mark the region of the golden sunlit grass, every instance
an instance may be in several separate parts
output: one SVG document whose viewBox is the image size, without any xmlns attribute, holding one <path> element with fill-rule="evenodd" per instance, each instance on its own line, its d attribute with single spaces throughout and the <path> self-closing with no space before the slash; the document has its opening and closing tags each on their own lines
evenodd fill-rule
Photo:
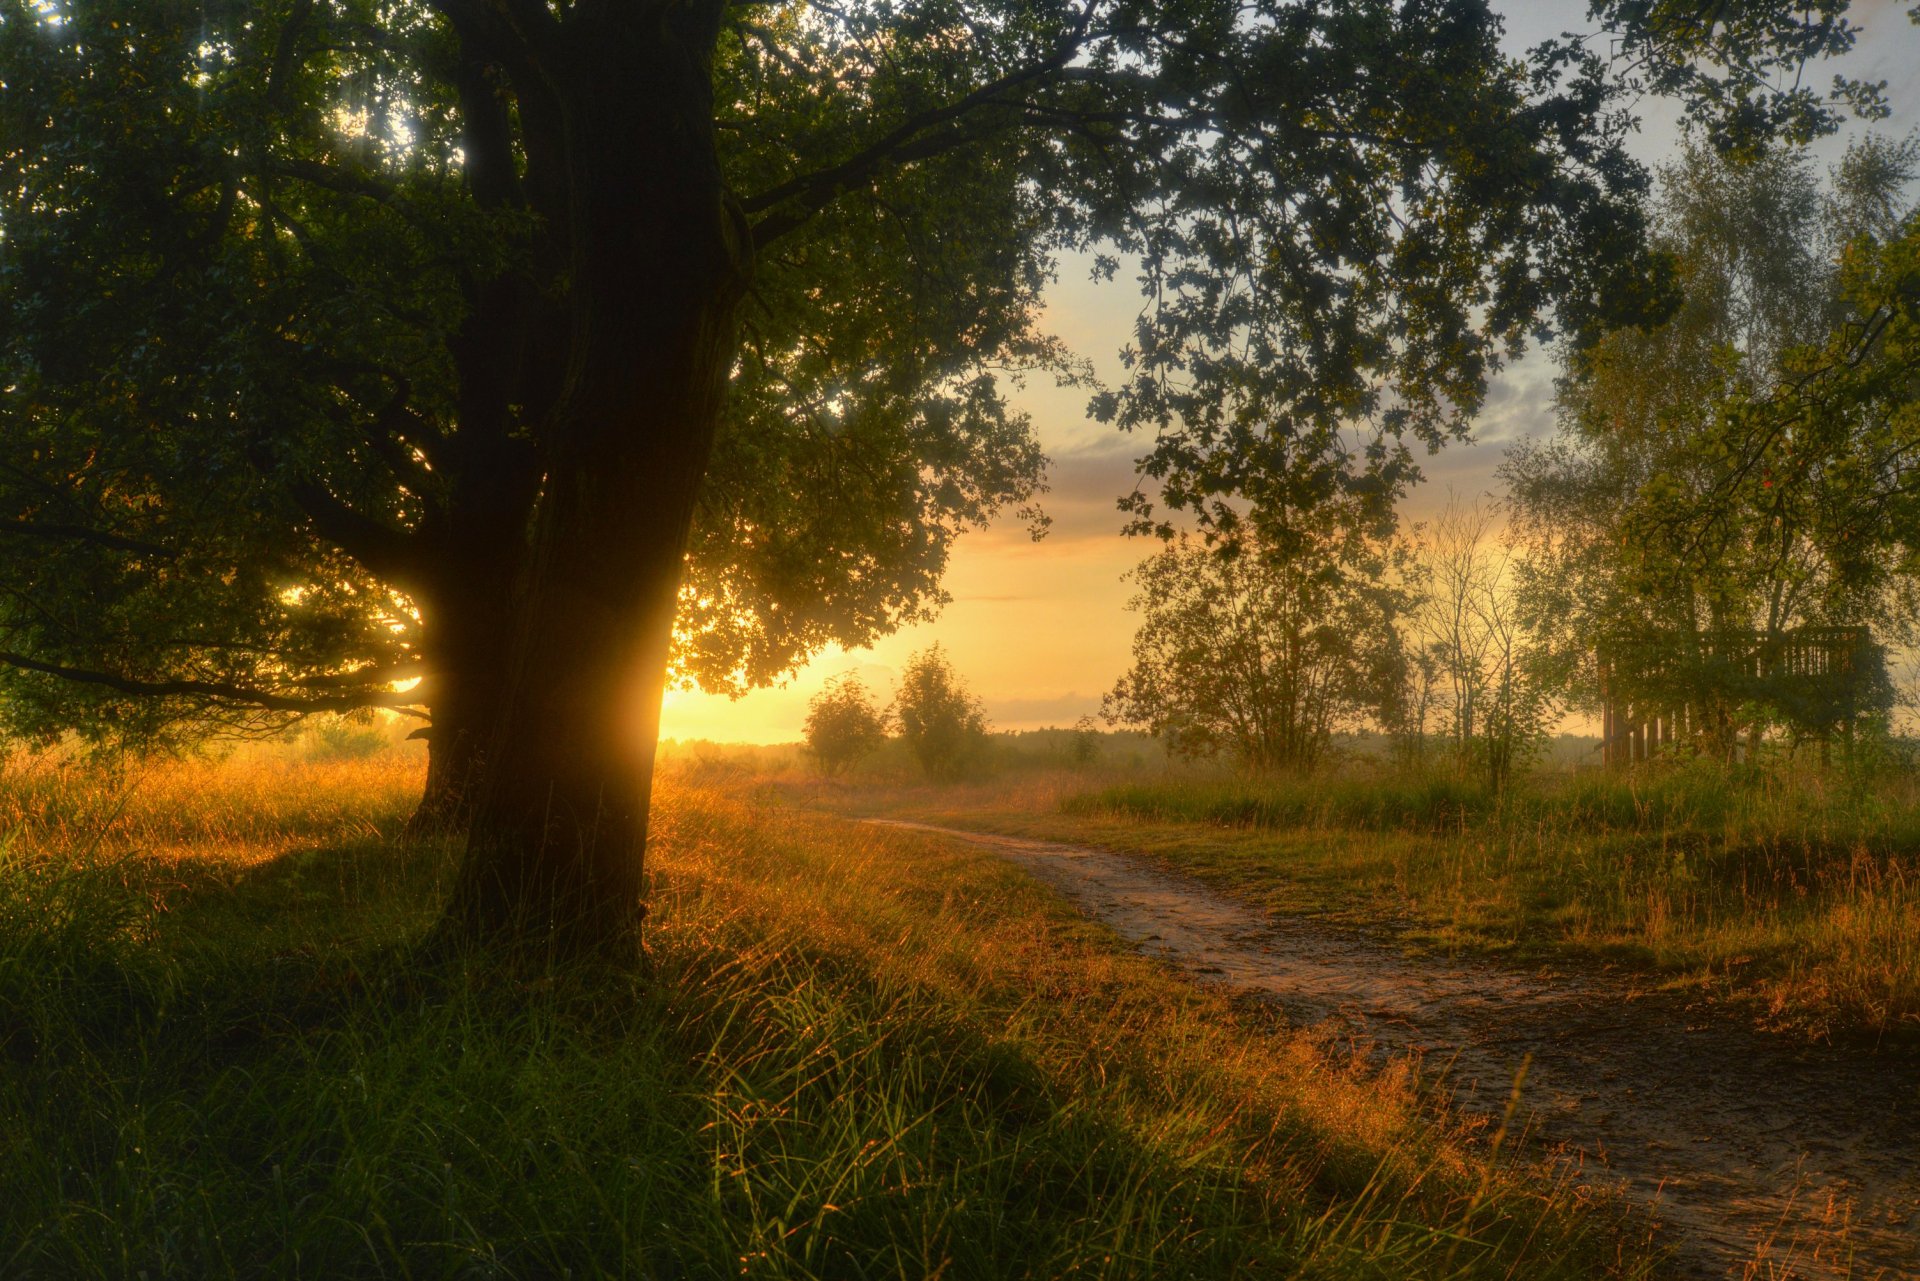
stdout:
<svg viewBox="0 0 1920 1281">
<path fill-rule="evenodd" d="M 107 779 L 76 769 L 13 774 L 0 789 L 7 836 L 0 918 L 0 1276 L 636 1276 L 901 1277 L 1291 1275 L 1335 1277 L 1640 1275 L 1646 1267 L 1571 1190 L 1524 1168 L 1494 1168 L 1422 1118 L 1407 1080 L 1332 1067 L 1308 1042 L 1123 952 L 1006 863 L 932 839 L 757 808 L 745 797 L 668 780 L 660 796 L 648 965 L 640 972 L 507 969 L 476 956 L 424 966 L 410 949 L 432 919 L 453 851 L 397 841 L 417 762 L 173 766 Z"/>
<path fill-rule="evenodd" d="M 0 761 L 0 835 L 25 852 L 86 851 L 90 857 L 209 858 L 222 863 L 258 862 L 317 840 L 361 839 L 381 835 L 418 797 L 425 757 L 398 750 L 357 760 L 310 762 L 288 752 L 263 753 L 219 768 L 203 762 L 162 759 L 126 762 L 112 769 L 55 753 Z"/>
<path fill-rule="evenodd" d="M 945 793 L 918 787 L 839 789 L 823 803 L 849 809 L 874 809 L 1151 854 L 1260 905 L 1393 928 L 1413 945 L 1506 952 L 1531 958 L 1568 954 L 1646 967 L 1752 1005 L 1764 1020 L 1814 1034 L 1920 1035 L 1920 784 L 1902 772 L 1865 778 L 1801 767 L 1741 774 L 1698 764 L 1622 776 L 1543 777 L 1525 781 L 1503 798 L 1450 778 L 1372 774 L 1265 781 L 1156 777 L 1152 772 L 1019 774 Z"/>
</svg>

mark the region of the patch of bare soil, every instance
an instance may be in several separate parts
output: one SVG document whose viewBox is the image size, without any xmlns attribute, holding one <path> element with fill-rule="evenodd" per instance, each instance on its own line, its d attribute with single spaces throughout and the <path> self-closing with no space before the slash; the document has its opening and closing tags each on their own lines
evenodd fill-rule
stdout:
<svg viewBox="0 0 1920 1281">
<path fill-rule="evenodd" d="M 1273 1000 L 1297 1024 L 1327 1028 L 1368 1056 L 1413 1055 L 1463 1114 L 1500 1117 L 1524 1063 L 1523 1107 L 1531 1110 L 1531 1138 L 1566 1161 L 1576 1183 L 1615 1180 L 1655 1215 L 1673 1251 L 1676 1276 L 1760 1278 L 1920 1278 L 1920 1057 L 1789 1043 L 1609 975 L 1527 970 L 1472 958 L 1408 958 L 1377 937 L 1296 917 L 1272 915 L 1225 898 L 1191 878 L 1115 852 L 912 823 L 867 820 L 938 833 L 988 848 L 1020 865 L 1131 942 L 1200 979 Z"/>
</svg>

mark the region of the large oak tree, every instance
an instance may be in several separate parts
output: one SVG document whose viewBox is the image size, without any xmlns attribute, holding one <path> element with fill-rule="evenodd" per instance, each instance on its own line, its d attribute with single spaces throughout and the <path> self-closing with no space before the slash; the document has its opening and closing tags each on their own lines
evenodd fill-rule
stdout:
<svg viewBox="0 0 1920 1281">
<path fill-rule="evenodd" d="M 399 704 L 431 719 L 431 803 L 469 797 L 468 853 L 447 921 L 472 936 L 527 935 L 582 946 L 629 937 L 637 918 L 654 734 L 668 664 L 715 685 L 762 681 L 831 638 L 856 642 L 930 607 L 953 534 L 1034 492 L 1041 458 L 1004 385 L 1010 370 L 1073 371 L 1038 325 L 1049 273 L 1084 250 L 1102 271 L 1137 263 L 1144 299 L 1124 381 L 1093 398 L 1097 415 L 1152 435 L 1144 463 L 1159 492 L 1130 501 L 1139 524 L 1236 494 L 1301 509 L 1323 493 L 1386 493 L 1412 474 L 1412 447 L 1459 432 L 1495 366 L 1550 317 L 1576 339 L 1664 306 L 1663 272 L 1642 247 L 1643 174 L 1622 152 L 1625 93 L 1675 91 L 1724 147 L 1828 127 L 1835 105 L 1779 73 L 1850 43 L 1843 1 L 1596 0 L 1592 32 L 1512 59 L 1479 0 L 860 0 L 812 4 L 693 0 L 12 0 L 0 7 L 0 302 L 6 330 L 0 485 L 0 639 L 6 715 L 18 730 L 253 727 L 316 709 Z"/>
</svg>

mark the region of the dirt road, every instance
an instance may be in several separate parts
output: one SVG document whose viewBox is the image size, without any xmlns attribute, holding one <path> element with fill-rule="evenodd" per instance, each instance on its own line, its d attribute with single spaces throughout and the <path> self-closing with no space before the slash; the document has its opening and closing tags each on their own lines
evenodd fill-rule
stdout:
<svg viewBox="0 0 1920 1281">
<path fill-rule="evenodd" d="M 1376 937 L 1247 907 L 1138 857 L 1088 848 L 886 820 L 868 820 L 941 834 L 989 848 L 1027 869 L 1148 954 L 1164 958 L 1199 979 L 1266 996 L 1302 1025 L 1336 1024 L 1363 1053 L 1420 1055 L 1429 1077 L 1441 1068 L 1456 1109 L 1498 1116 L 1523 1062 L 1530 1061 L 1523 1094 L 1536 1142 L 1579 1162 L 1580 1178 L 1616 1178 L 1666 1226 L 1678 1275 L 1703 1277 L 1920 1278 L 1920 1058 L 1792 1045 L 1605 976 L 1528 971 L 1473 959 L 1407 958 Z"/>
</svg>

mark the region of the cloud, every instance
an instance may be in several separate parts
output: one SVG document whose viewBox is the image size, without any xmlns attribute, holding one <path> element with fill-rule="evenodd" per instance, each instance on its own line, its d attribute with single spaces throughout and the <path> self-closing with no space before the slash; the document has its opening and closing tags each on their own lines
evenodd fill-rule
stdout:
<svg viewBox="0 0 1920 1281">
<path fill-rule="evenodd" d="M 997 698 L 989 697 L 983 700 L 992 728 L 999 730 L 1017 730 L 1041 728 L 1051 726 L 1069 727 L 1083 715 L 1098 715 L 1100 708 L 1100 696 L 1085 695 L 1075 692 L 1051 697 Z"/>
</svg>

